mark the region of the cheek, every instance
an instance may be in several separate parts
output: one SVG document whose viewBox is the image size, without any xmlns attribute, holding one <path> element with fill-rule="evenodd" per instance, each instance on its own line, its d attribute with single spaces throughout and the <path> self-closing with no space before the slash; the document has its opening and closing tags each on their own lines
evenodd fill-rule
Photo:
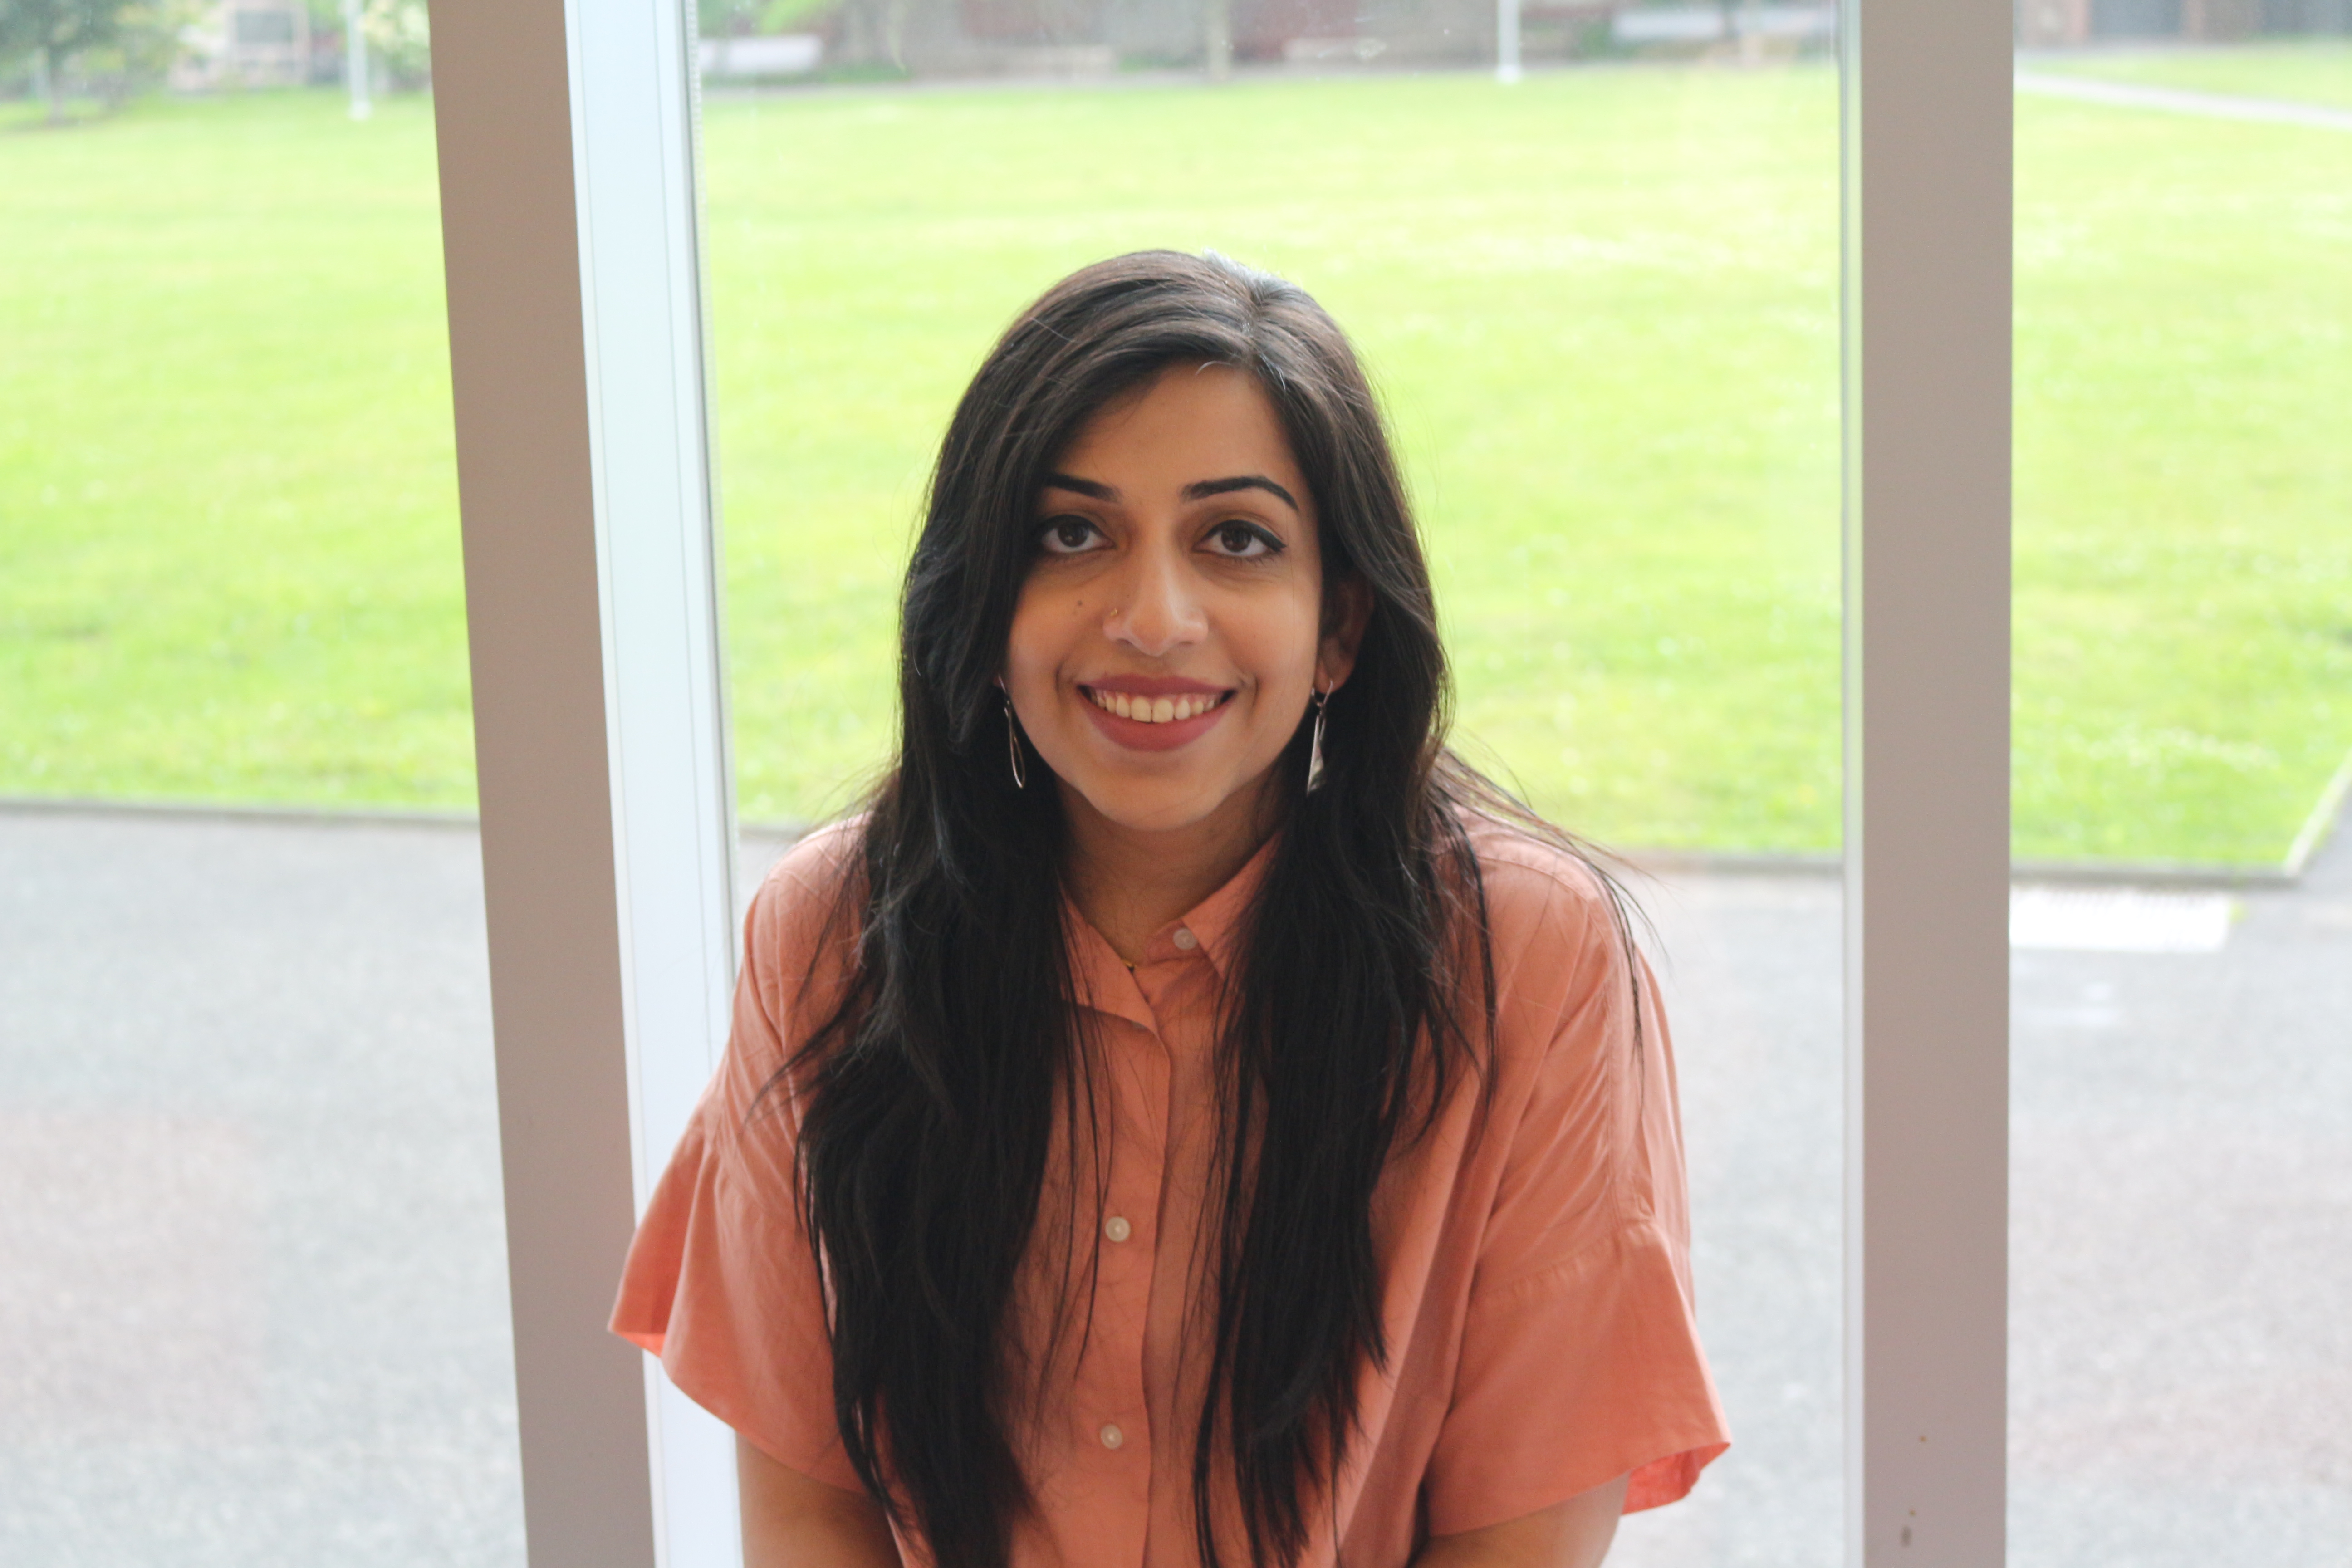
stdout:
<svg viewBox="0 0 2352 1568">
<path fill-rule="evenodd" d="M 1025 587 L 1016 605 L 1009 633 L 1005 663 L 1008 680 L 1021 687 L 1050 682 L 1073 647 L 1072 628 L 1081 623 L 1084 601 Z"/>
<path fill-rule="evenodd" d="M 1311 683 L 1320 643 L 1319 599 L 1313 592 L 1286 594 L 1279 600 L 1255 606 L 1256 612 L 1234 626 L 1237 648 L 1267 688 L 1286 690 L 1294 685 L 1303 688 Z"/>
</svg>

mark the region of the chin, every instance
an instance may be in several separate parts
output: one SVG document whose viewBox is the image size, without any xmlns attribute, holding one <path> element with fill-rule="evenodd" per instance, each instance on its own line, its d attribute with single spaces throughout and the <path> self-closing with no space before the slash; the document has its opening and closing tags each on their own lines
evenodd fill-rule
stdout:
<svg viewBox="0 0 2352 1568">
<path fill-rule="evenodd" d="M 1118 780 L 1096 782 L 1095 786 L 1073 785 L 1097 815 L 1126 830 L 1143 833 L 1177 831 L 1195 826 L 1216 812 L 1230 795 L 1212 789 L 1174 786 L 1165 781 Z"/>
<path fill-rule="evenodd" d="M 1213 814 L 1219 803 L 1189 799 L 1168 802 L 1108 801 L 1091 795 L 1087 799 L 1100 816 L 1125 829 L 1140 833 L 1172 832 L 1193 826 Z"/>
</svg>

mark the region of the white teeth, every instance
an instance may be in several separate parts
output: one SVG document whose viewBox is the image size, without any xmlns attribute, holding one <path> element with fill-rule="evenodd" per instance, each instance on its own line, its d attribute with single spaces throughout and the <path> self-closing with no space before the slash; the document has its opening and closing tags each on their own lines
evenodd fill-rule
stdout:
<svg viewBox="0 0 2352 1568">
<path fill-rule="evenodd" d="M 1120 717 L 1144 722 L 1161 723 L 1182 721 L 1206 713 L 1223 700 L 1220 695 L 1211 695 L 1150 699 L 1121 693 L 1089 690 L 1088 695 L 1097 705 Z"/>
</svg>

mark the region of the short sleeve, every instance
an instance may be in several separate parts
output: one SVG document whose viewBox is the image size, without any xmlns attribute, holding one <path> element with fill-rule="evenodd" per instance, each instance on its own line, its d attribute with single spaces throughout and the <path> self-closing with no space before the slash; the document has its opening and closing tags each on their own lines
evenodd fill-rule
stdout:
<svg viewBox="0 0 2352 1568">
<path fill-rule="evenodd" d="M 677 1387 L 775 1460 L 821 1481 L 852 1490 L 861 1486 L 843 1450 L 834 1416 L 831 1357 L 820 1280 L 793 1194 L 796 1109 L 787 1085 L 776 1080 L 799 1021 L 810 1016 L 803 1000 L 824 912 L 798 851 L 762 885 L 746 921 L 744 970 L 737 985 L 729 1046 L 642 1217 L 625 1265 L 611 1330 L 658 1357 Z"/>
<path fill-rule="evenodd" d="M 1686 1191 L 1671 1043 L 1650 971 L 1622 938 L 1602 897 L 1580 867 L 1580 880 L 1517 898 L 1519 931 L 1509 931 L 1510 878 L 1497 879 L 1497 948 L 1513 947 L 1510 976 L 1497 995 L 1498 1091 L 1524 1072 L 1507 1152 L 1465 1310 L 1453 1393 L 1424 1481 L 1429 1530 L 1449 1534 L 1517 1519 L 1630 1473 L 1627 1512 L 1678 1500 L 1729 1439 L 1698 1336 L 1689 1265 Z"/>
</svg>

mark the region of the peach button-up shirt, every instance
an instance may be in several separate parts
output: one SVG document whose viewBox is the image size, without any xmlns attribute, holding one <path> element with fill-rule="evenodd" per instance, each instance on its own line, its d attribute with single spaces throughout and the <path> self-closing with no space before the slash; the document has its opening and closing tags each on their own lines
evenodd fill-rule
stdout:
<svg viewBox="0 0 2352 1568">
<path fill-rule="evenodd" d="M 1305 1563 L 1402 1568 L 1425 1538 L 1514 1520 L 1630 1473 L 1628 1512 L 1678 1500 L 1728 1439 L 1694 1322 L 1684 1166 L 1671 1045 L 1647 965 L 1628 957 L 1595 877 L 1574 859 L 1507 829 L 1474 828 L 1488 901 L 1497 991 L 1490 1099 L 1461 1074 L 1429 1133 L 1394 1153 L 1375 1202 L 1389 1364 L 1362 1372 L 1359 1433 Z M 1198 1562 L 1190 1490 L 1204 1348 L 1195 1241 L 1212 1177 L 1217 1004 L 1267 852 L 1150 942 L 1131 971 L 1074 910 L 1072 969 L 1091 1016 L 1108 1189 L 1100 1204 L 1063 1205 L 1080 1290 L 1092 1266 L 1091 1316 L 1048 1373 L 1047 1407 L 1019 1424 L 1037 1507 L 1015 1525 L 1014 1561 L 1027 1568 L 1190 1568 Z M 835 1427 L 823 1296 L 794 1201 L 794 1098 L 755 1100 L 821 1018 L 839 956 L 817 951 L 850 835 L 838 827 L 803 841 L 772 871 L 751 907 L 730 1045 L 639 1226 L 612 1323 L 614 1331 L 658 1356 L 678 1387 L 778 1462 L 836 1487 L 857 1488 Z M 1047 1342 L 1055 1304 L 1026 1290 L 1020 1315 L 1034 1345 Z M 1238 1545 L 1237 1509 L 1218 1509 Z"/>
</svg>

